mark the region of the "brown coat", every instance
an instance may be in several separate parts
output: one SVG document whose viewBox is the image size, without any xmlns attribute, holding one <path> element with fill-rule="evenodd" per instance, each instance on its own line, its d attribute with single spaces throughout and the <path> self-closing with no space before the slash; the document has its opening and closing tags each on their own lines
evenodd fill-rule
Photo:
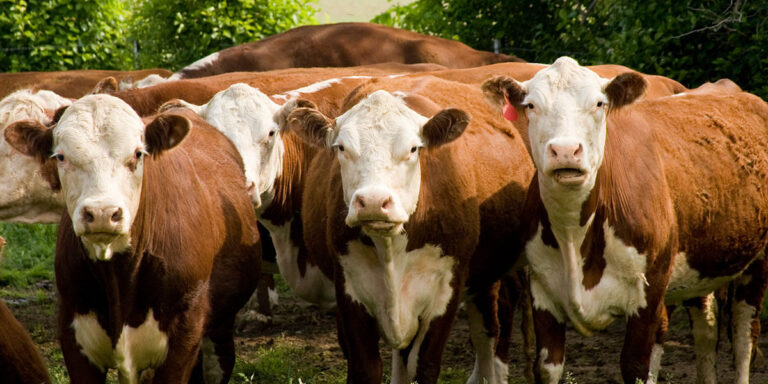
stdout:
<svg viewBox="0 0 768 384">
<path fill-rule="evenodd" d="M 45 72 L 0 73 L 0 99 L 19 89 L 29 88 L 50 90 L 63 97 L 70 98 L 79 98 L 89 93 L 100 80 L 110 76 L 115 77 L 117 81 L 137 81 L 151 74 L 156 74 L 167 77 L 171 75 L 170 71 L 163 69 L 147 69 L 149 70 L 125 71 L 103 70 L 80 70 Z"/>
</svg>

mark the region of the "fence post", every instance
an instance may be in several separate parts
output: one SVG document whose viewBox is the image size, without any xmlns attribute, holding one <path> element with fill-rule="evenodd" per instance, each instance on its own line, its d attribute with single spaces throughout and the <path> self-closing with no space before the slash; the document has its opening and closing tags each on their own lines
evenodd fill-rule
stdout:
<svg viewBox="0 0 768 384">
<path fill-rule="evenodd" d="M 138 41 L 134 39 L 133 44 L 134 66 L 134 69 L 138 70 L 139 68 L 140 70 L 139 57 L 139 48 Z"/>
</svg>

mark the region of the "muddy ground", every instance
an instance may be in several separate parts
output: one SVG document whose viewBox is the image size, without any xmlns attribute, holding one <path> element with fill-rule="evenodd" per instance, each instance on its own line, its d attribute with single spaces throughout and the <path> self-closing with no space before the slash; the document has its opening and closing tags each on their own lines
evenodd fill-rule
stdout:
<svg viewBox="0 0 768 384">
<path fill-rule="evenodd" d="M 323 358 L 311 360 L 323 370 L 343 372 L 344 362 L 336 340 L 335 323 L 333 314 L 321 311 L 282 293 L 280 305 L 276 308 L 271 325 L 252 323 L 238 331 L 236 343 L 238 355 L 242 360 L 251 361 L 258 353 L 279 343 L 287 343 L 305 348 L 307 352 Z M 619 358 L 625 324 L 618 320 L 606 330 L 591 338 L 583 338 L 570 328 L 567 337 L 566 370 L 571 376 L 567 383 L 620 383 Z M 63 373 L 61 356 L 55 340 L 55 296 L 53 284 L 44 281 L 36 284 L 31 292 L 14 299 L 5 293 L 4 298 L 19 319 L 27 327 L 49 363 Z M 665 352 L 662 361 L 661 383 L 695 383 L 695 364 L 692 339 L 687 316 L 683 310 L 679 309 L 673 313 L 668 339 L 664 346 Z M 465 315 L 461 313 L 452 333 L 443 361 L 443 367 L 458 373 L 457 378 L 468 376 L 472 369 L 473 358 L 470 352 L 469 334 Z M 730 345 L 726 336 L 720 342 L 717 365 L 720 384 L 734 382 L 734 374 L 731 362 Z M 521 374 L 523 364 L 519 324 L 515 326 L 510 383 L 524 383 Z M 767 359 L 758 359 L 752 370 L 751 383 L 768 383 Z M 760 340 L 760 348 L 768 354 L 768 340 L 764 334 Z M 385 366 L 389 364 L 389 351 L 383 348 Z M 763 320 L 763 330 L 768 325 Z"/>
</svg>

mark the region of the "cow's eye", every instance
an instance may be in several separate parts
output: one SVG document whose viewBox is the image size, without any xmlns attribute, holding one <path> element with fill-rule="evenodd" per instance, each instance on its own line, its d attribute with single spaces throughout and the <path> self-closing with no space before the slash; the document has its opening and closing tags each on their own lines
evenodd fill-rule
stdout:
<svg viewBox="0 0 768 384">
<path fill-rule="evenodd" d="M 410 150 L 411 153 L 414 153 L 418 151 L 418 146 L 413 146 Z"/>
<path fill-rule="evenodd" d="M 273 137 L 274 136 L 276 132 L 275 130 L 271 130 L 268 134 L 269 137 Z"/>
<path fill-rule="evenodd" d="M 138 160 L 142 158 L 143 154 L 143 153 L 141 150 L 137 150 L 135 153 L 135 158 Z"/>
<path fill-rule="evenodd" d="M 65 160 L 65 156 L 62 154 L 57 153 L 56 155 L 55 153 L 53 157 L 55 157 L 57 161 L 62 162 L 66 161 Z"/>
<path fill-rule="evenodd" d="M 533 104 L 532 103 L 528 103 L 525 107 L 531 110 L 533 110 L 535 108 Z"/>
<path fill-rule="evenodd" d="M 601 101 L 598 101 L 597 103 L 597 107 L 599 108 L 603 106 L 605 104 Z"/>
<path fill-rule="evenodd" d="M 345 150 L 343 145 L 337 145 L 337 149 L 341 152 L 345 152 L 343 151 Z"/>
</svg>

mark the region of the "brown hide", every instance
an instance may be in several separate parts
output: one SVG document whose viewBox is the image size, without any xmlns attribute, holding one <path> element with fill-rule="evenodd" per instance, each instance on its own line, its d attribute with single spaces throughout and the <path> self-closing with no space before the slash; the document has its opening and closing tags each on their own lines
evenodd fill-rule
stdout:
<svg viewBox="0 0 768 384">
<path fill-rule="evenodd" d="M 523 61 L 515 57 L 472 49 L 460 42 L 370 23 L 341 23 L 299 27 L 261 40 L 236 46 L 219 51 L 216 60 L 202 67 L 198 67 L 191 64 L 177 72 L 183 78 L 196 78 L 230 72 L 245 71 L 263 71 L 286 68 L 313 67 L 346 67 L 387 62 L 395 62 L 408 64 L 419 63 L 435 63 L 451 68 L 465 68 L 510 61 Z"/>
<path fill-rule="evenodd" d="M 166 112 L 186 117 L 193 123 L 189 133 L 179 145 L 158 155 L 146 158 L 140 207 L 131 229 L 132 246 L 131 251 L 115 254 L 110 262 L 94 262 L 89 259 L 80 241 L 73 232 L 71 219 L 65 214 L 60 225 L 55 264 L 59 297 L 59 329 L 66 363 L 73 380 L 104 377 L 84 357 L 75 341 L 71 326 L 73 315 L 95 311 L 100 324 L 115 343 L 124 324 L 136 327 L 144 321 L 148 310 L 152 309 L 162 331 L 169 336 L 169 352 L 164 364 L 155 371 L 155 382 L 187 382 L 194 364 L 207 315 L 207 336 L 222 344 L 222 353 L 231 348 L 231 328 L 235 313 L 245 303 L 255 287 L 260 265 L 260 247 L 255 217 L 246 189 L 240 156 L 229 140 L 189 110 L 176 109 Z"/>
<path fill-rule="evenodd" d="M 11 384 L 46 383 L 50 382 L 46 368 L 33 342 L 22 325 L 15 318 L 4 302 L 0 301 L 0 375 L 2 382 Z"/>
<path fill-rule="evenodd" d="M 50 90 L 63 97 L 70 98 L 79 98 L 89 93 L 99 81 L 112 75 L 118 82 L 125 80 L 137 81 L 151 74 L 156 74 L 166 77 L 172 75 L 170 71 L 162 69 L 146 69 L 148 70 L 125 71 L 103 70 L 79 70 L 48 72 L 34 72 L 0 73 L 0 99 L 19 89 L 29 88 Z"/>
</svg>

